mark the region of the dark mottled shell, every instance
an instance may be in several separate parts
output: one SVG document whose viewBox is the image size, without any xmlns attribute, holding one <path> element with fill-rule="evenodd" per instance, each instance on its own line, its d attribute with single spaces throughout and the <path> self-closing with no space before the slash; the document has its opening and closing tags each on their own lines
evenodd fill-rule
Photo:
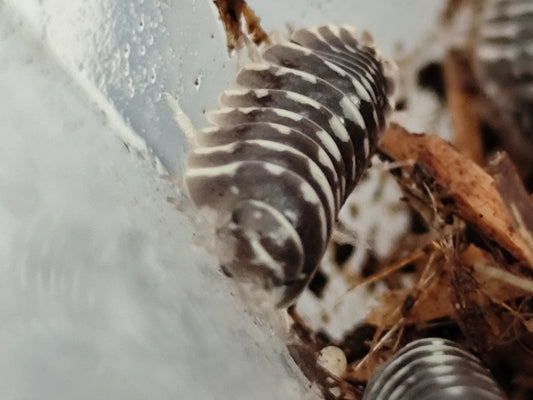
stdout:
<svg viewBox="0 0 533 400">
<path fill-rule="evenodd" d="M 208 113 L 208 119 L 214 126 L 199 133 L 197 147 L 188 155 L 185 182 L 191 199 L 199 209 L 212 210 L 216 216 L 217 250 L 221 263 L 235 275 L 253 280 L 268 289 L 280 288 L 277 303 L 281 307 L 293 302 L 312 277 L 326 248 L 338 211 L 368 166 L 392 106 L 393 81 L 391 77 L 394 66 L 379 54 L 366 37 L 359 38 L 350 28 L 333 26 L 296 30 L 289 41 L 271 46 L 263 52 L 263 62 L 244 66 L 235 78 L 240 88 L 228 90 L 219 97 L 222 108 Z"/>
</svg>

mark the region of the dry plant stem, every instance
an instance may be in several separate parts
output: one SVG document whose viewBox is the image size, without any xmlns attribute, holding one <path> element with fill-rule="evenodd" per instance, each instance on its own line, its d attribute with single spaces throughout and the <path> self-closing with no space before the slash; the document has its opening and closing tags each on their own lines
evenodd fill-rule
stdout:
<svg viewBox="0 0 533 400">
<path fill-rule="evenodd" d="M 381 305 L 373 309 L 364 322 L 386 328 L 392 326 L 401 315 L 406 324 L 424 322 L 443 317 L 450 316 L 453 312 L 453 308 L 449 299 L 449 274 L 441 268 L 442 262 L 442 253 L 439 251 L 434 251 L 429 257 L 415 287 L 410 289 L 395 290 L 384 294 L 381 298 Z"/>
<path fill-rule="evenodd" d="M 229 51 L 237 48 L 244 34 L 241 28 L 242 18 L 243 16 L 246 23 L 246 27 L 254 43 L 259 44 L 263 42 L 268 43 L 268 36 L 261 27 L 260 20 L 255 14 L 253 10 L 249 7 L 245 0 L 214 0 L 214 3 L 218 9 L 220 18 L 224 26 L 227 37 L 227 46 Z"/>
<path fill-rule="evenodd" d="M 424 290 L 405 289 L 388 292 L 381 297 L 381 305 L 373 309 L 364 322 L 378 326 L 389 327 L 395 322 L 391 318 L 399 304 L 404 304 L 408 296 L 415 300 L 409 312 L 404 315 L 406 324 L 423 323 L 440 318 L 453 316 L 455 312 L 454 304 L 450 299 L 450 270 L 439 259 L 434 270 L 435 276 L 418 285 Z M 499 305 L 503 308 L 512 309 L 504 303 L 510 300 L 528 295 L 533 289 L 533 282 L 522 277 L 501 269 L 490 254 L 471 244 L 458 256 L 457 265 L 463 265 L 477 283 L 482 294 L 492 302 Z"/>
<path fill-rule="evenodd" d="M 403 321 L 401 320 L 382 336 L 383 330 L 377 330 L 375 337 L 381 336 L 379 340 L 372 342 L 371 349 L 367 355 L 362 359 L 349 365 L 344 377 L 347 380 L 353 382 L 361 382 L 368 381 L 377 369 L 387 357 L 385 357 L 378 359 L 379 351 L 393 339 L 396 333 L 403 325 Z M 390 355 L 394 352 L 393 348 Z"/>
<path fill-rule="evenodd" d="M 368 379 L 376 369 L 381 364 L 384 354 L 381 354 L 382 349 L 393 341 L 392 346 L 388 346 L 390 352 L 394 352 L 398 348 L 403 335 L 404 329 L 407 324 L 412 308 L 417 302 L 420 295 L 426 292 L 428 285 L 434 281 L 435 274 L 438 272 L 435 265 L 435 259 L 438 253 L 434 251 L 430 254 L 416 286 L 410 290 L 401 302 L 396 302 L 391 310 L 385 314 L 382 314 L 380 322 L 376 324 L 378 328 L 376 332 L 369 352 L 364 358 L 357 362 L 351 364 L 345 376 L 347 380 L 359 381 L 364 378 Z M 370 322 L 367 318 L 366 323 Z"/>
<path fill-rule="evenodd" d="M 406 257 L 386 267 L 382 270 L 376 273 L 353 284 L 348 290 L 352 290 L 359 286 L 364 285 L 370 284 L 377 281 L 381 280 L 423 256 L 425 253 L 421 248 Z"/>
<path fill-rule="evenodd" d="M 414 252 L 410 254 L 406 257 L 386 267 L 382 270 L 370 276 L 352 284 L 346 292 L 342 294 L 339 298 L 334 304 L 333 308 L 338 307 L 341 303 L 344 297 L 351 291 L 358 287 L 363 285 L 367 285 L 381 280 L 404 267 L 410 263 L 422 257 L 426 253 L 421 249 L 419 249 Z"/>
<path fill-rule="evenodd" d="M 386 133 L 380 145 L 381 152 L 396 161 L 414 160 L 415 167 L 401 169 L 408 174 L 412 174 L 415 168 L 419 168 L 424 174 L 428 182 L 412 182 L 419 185 L 427 184 L 431 189 L 431 193 L 441 201 L 445 199 L 449 211 L 457 215 L 480 233 L 484 237 L 499 245 L 511 254 L 518 260 L 527 264 L 533 270 L 526 241 L 514 229 L 505 207 L 496 189 L 494 179 L 475 163 L 465 157 L 455 148 L 437 136 L 411 134 L 404 129 L 397 125 L 393 125 Z"/>
<path fill-rule="evenodd" d="M 242 8 L 244 4 L 244 0 L 214 0 L 214 3 L 217 7 L 219 12 L 219 16 L 224 26 L 226 33 L 228 50 L 233 50 L 236 46 L 238 40 L 242 34 L 241 25 Z"/>
<path fill-rule="evenodd" d="M 468 267 L 478 283 L 482 291 L 489 297 L 492 302 L 501 303 L 511 299 L 525 296 L 533 290 L 533 282 L 521 276 L 519 276 L 505 270 L 498 266 L 493 256 L 489 253 L 471 244 L 460 254 L 460 263 Z"/>
<path fill-rule="evenodd" d="M 246 3 L 244 3 L 243 11 L 243 15 L 245 19 L 248 33 L 251 35 L 251 38 L 255 44 L 259 44 L 264 42 L 269 44 L 269 39 L 267 34 L 262 28 L 260 24 L 260 19 L 255 13 L 251 7 Z"/>
<path fill-rule="evenodd" d="M 520 276 L 516 275 L 497 267 L 493 265 L 485 264 L 474 264 L 474 270 L 475 274 L 481 277 L 503 283 L 509 286 L 512 286 L 522 291 L 531 295 L 533 294 L 533 281 Z M 512 297 L 516 297 L 520 293 L 514 293 Z"/>
<path fill-rule="evenodd" d="M 454 145 L 466 156 L 481 166 L 483 162 L 483 155 L 480 122 L 478 114 L 475 105 L 475 100 L 476 88 L 474 84 L 473 73 L 468 60 L 465 55 L 457 51 L 450 51 L 446 56 L 443 62 L 443 67 L 447 101 L 450 112 L 451 118 Z"/>
</svg>

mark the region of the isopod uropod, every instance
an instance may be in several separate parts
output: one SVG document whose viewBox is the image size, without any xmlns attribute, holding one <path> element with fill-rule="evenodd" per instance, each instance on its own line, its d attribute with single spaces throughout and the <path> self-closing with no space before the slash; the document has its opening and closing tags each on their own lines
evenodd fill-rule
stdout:
<svg viewBox="0 0 533 400">
<path fill-rule="evenodd" d="M 338 211 L 368 166 L 393 104 L 395 66 L 375 48 L 368 34 L 357 35 L 352 27 L 328 25 L 294 31 L 289 40 L 271 46 L 262 53 L 262 62 L 244 65 L 235 78 L 239 88 L 227 90 L 220 97 L 221 108 L 209 113 L 207 118 L 214 125 L 198 133 L 195 147 L 188 156 L 186 163 L 185 182 L 190 198 L 200 210 L 209 210 L 215 217 L 217 252 L 221 263 L 234 275 L 257 282 L 263 287 L 272 291 L 278 306 L 286 306 L 293 302 L 311 279 L 326 248 Z"/>
</svg>

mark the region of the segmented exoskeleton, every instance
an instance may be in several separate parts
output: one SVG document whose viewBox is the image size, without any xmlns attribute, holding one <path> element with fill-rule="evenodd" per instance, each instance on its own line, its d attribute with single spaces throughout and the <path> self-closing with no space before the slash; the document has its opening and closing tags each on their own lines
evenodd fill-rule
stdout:
<svg viewBox="0 0 533 400">
<path fill-rule="evenodd" d="M 235 78 L 240 88 L 225 91 L 220 98 L 221 108 L 207 114 L 213 126 L 199 133 L 196 148 L 188 155 L 185 181 L 190 197 L 198 208 L 214 211 L 216 218 L 217 253 L 222 264 L 234 274 L 258 281 L 264 287 L 282 289 L 276 299 L 279 306 L 290 304 L 305 287 L 313 275 L 326 248 L 338 211 L 368 166 L 392 106 L 393 79 L 394 65 L 376 50 L 367 34 L 357 35 L 352 28 L 341 26 L 323 26 L 295 31 L 288 41 L 270 46 L 262 54 L 262 62 L 245 65 Z"/>
<path fill-rule="evenodd" d="M 525 176 L 533 177 L 533 166 L 531 154 L 533 153 L 533 2 L 529 0 L 486 0 L 480 26 L 478 43 L 475 49 L 476 69 L 480 83 L 486 95 L 497 108 L 498 113 L 489 112 L 488 121 L 499 135 L 503 146 L 511 155 Z"/>
<path fill-rule="evenodd" d="M 482 366 L 480 360 L 451 341 L 439 338 L 423 338 L 410 343 L 379 369 L 368 384 L 362 400 L 408 400 L 417 399 L 422 400 L 441 399 L 454 400 L 465 399 L 488 400 L 506 400 L 505 395 L 487 369 Z"/>
</svg>

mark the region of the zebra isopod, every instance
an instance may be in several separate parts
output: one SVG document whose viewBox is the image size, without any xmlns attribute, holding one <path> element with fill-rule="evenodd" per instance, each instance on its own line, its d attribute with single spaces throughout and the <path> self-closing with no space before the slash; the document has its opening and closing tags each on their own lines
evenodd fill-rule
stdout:
<svg viewBox="0 0 533 400">
<path fill-rule="evenodd" d="M 529 0 L 487 0 L 484 5 L 477 46 L 475 53 L 476 65 L 480 82 L 485 92 L 497 106 L 503 112 L 510 117 L 520 132 L 520 149 L 528 152 L 524 156 L 530 164 L 533 141 L 533 115 L 531 111 L 533 107 L 533 2 Z M 510 135 L 507 131 L 501 135 Z M 506 149 L 512 153 L 514 149 Z M 523 148 L 524 140 L 527 147 Z"/>
<path fill-rule="evenodd" d="M 236 77 L 237 88 L 226 90 L 220 97 L 220 108 L 207 114 L 212 126 L 198 133 L 195 147 L 186 158 L 185 183 L 192 202 L 201 210 L 209 210 L 215 218 L 217 253 L 221 263 L 234 275 L 252 281 L 269 290 L 279 307 L 293 303 L 312 277 L 324 253 L 340 208 L 368 166 L 393 105 L 394 78 L 395 66 L 376 49 L 367 34 L 358 35 L 351 27 L 329 25 L 298 30 L 288 40 L 271 46 L 262 53 L 262 62 L 244 65 Z"/>
</svg>

